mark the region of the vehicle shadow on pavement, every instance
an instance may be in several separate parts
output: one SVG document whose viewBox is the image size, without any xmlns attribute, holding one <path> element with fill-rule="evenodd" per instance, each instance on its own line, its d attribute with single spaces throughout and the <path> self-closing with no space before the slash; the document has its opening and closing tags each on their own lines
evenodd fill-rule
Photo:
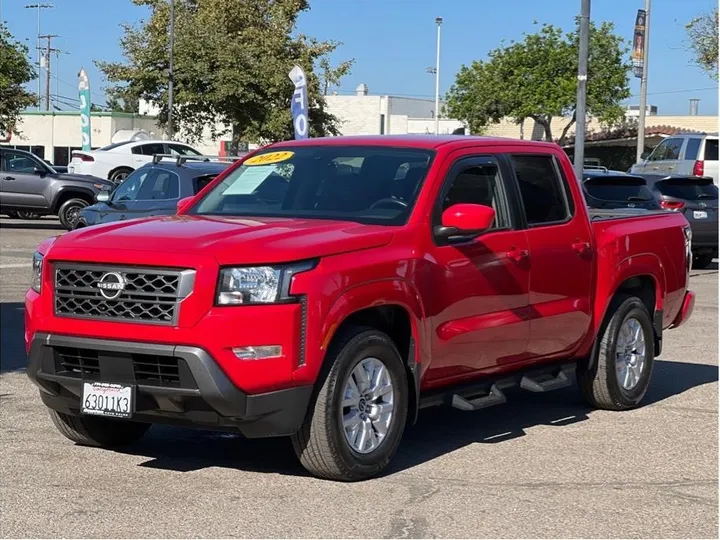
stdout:
<svg viewBox="0 0 720 540">
<path fill-rule="evenodd" d="M 4 302 L 0 304 L 0 372 L 16 371 L 25 369 L 27 362 L 24 345 L 24 304 L 19 302 Z"/>
<path fill-rule="evenodd" d="M 67 231 L 58 221 L 45 221 L 41 220 L 35 221 L 18 221 L 0 220 L 0 229 L 13 229 L 36 230 L 54 230 Z"/>
<path fill-rule="evenodd" d="M 527 435 L 526 430 L 535 426 L 545 425 L 560 429 L 565 426 L 587 420 L 593 409 L 584 404 L 575 386 L 546 394 L 533 394 L 521 391 L 508 392 L 508 404 L 476 412 L 464 412 L 446 408 L 429 409 L 421 411 L 417 424 L 406 431 L 402 444 L 385 475 L 396 473 L 424 463 L 472 444 L 497 444 Z M 223 467 L 249 472 L 258 472 L 304 476 L 308 475 L 296 459 L 288 439 L 245 439 L 240 435 L 155 426 L 144 440 L 119 452 L 150 458 L 139 466 L 185 472 L 211 467 Z M 655 365 L 651 387 L 645 399 L 644 406 L 648 406 L 695 387 L 718 381 L 718 366 L 658 360 Z"/>
</svg>

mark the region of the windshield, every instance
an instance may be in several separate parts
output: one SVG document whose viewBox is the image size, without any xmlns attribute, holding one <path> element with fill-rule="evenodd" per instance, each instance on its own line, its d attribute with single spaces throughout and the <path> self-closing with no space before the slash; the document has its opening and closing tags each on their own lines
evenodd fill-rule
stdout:
<svg viewBox="0 0 720 540">
<path fill-rule="evenodd" d="M 657 183 L 657 189 L 665 196 L 688 200 L 713 199 L 718 199 L 718 187 L 712 183 L 712 180 L 706 180 L 679 179 L 675 180 L 666 180 Z"/>
<path fill-rule="evenodd" d="M 317 145 L 271 150 L 254 155 L 212 189 L 189 213 L 196 215 L 287 217 L 348 220 L 366 223 L 396 225 L 404 223 L 407 219 L 434 155 L 433 151 L 421 149 L 360 146 L 321 146 Z"/>
</svg>

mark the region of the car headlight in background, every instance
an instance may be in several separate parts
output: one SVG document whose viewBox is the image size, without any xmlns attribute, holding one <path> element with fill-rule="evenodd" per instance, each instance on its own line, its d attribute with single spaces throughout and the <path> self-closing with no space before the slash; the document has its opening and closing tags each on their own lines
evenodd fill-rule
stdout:
<svg viewBox="0 0 720 540">
<path fill-rule="evenodd" d="M 32 267 L 32 277 L 31 286 L 32 290 L 38 293 L 41 293 L 42 277 L 43 259 L 44 259 L 43 255 L 36 251 L 33 256 Z"/>
<path fill-rule="evenodd" d="M 218 290 L 216 300 L 217 304 L 223 306 L 237 305 L 268 304 L 293 300 L 289 294 L 290 282 L 293 275 L 316 267 L 317 261 L 308 261 L 291 265 L 223 268 L 220 271 Z"/>
</svg>

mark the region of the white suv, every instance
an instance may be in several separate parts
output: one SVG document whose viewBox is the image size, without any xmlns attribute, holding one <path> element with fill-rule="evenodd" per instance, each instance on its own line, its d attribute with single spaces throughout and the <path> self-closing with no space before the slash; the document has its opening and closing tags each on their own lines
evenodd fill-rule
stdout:
<svg viewBox="0 0 720 540">
<path fill-rule="evenodd" d="M 629 172 L 636 174 L 666 174 L 689 175 L 712 177 L 715 184 L 719 184 L 718 149 L 718 134 L 709 134 L 689 133 L 670 136 L 657 145 L 644 161 L 633 165 Z"/>
<path fill-rule="evenodd" d="M 152 161 L 154 154 L 169 154 L 199 156 L 203 153 L 183 143 L 171 141 L 153 140 L 136 140 L 115 143 L 89 152 L 77 151 L 72 151 L 72 159 L 68 167 L 68 173 L 85 174 L 113 181 L 118 184 L 137 168 Z"/>
</svg>

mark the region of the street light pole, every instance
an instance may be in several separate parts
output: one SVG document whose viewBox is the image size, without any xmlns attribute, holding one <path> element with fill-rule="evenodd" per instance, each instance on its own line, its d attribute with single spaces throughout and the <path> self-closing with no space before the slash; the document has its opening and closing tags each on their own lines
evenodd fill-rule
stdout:
<svg viewBox="0 0 720 540">
<path fill-rule="evenodd" d="M 651 0 L 645 0 L 645 30 L 643 56 L 643 64 L 640 91 L 640 98 L 637 143 L 636 156 L 636 163 L 642 162 L 642 155 L 644 152 L 645 126 L 647 102 L 648 54 L 649 56 L 650 23 L 650 8 Z"/>
<path fill-rule="evenodd" d="M 591 0 L 581 0 L 580 32 L 579 33 L 579 60 L 577 80 L 578 82 L 577 87 L 576 108 L 575 112 L 576 120 L 576 127 L 574 153 L 574 166 L 577 179 L 581 181 L 584 167 L 584 149 L 586 125 L 586 104 L 587 82 L 587 71 L 589 43 L 589 31 L 590 9 Z"/>
<path fill-rule="evenodd" d="M 435 134 L 439 135 L 439 118 L 440 114 L 439 107 L 439 84 L 440 62 L 440 48 L 441 26 L 443 22 L 443 17 L 436 17 L 435 21 L 437 26 L 437 35 L 436 56 L 435 79 Z"/>
<path fill-rule="evenodd" d="M 41 9 L 50 8 L 55 6 L 51 4 L 37 3 L 35 4 L 30 4 L 23 6 L 27 9 L 37 9 L 37 42 L 38 60 L 37 58 L 38 72 L 37 94 L 38 102 L 38 111 L 41 111 L 41 78 L 40 74 L 41 64 L 41 40 L 40 36 L 41 28 L 40 21 L 41 13 Z"/>
<path fill-rule="evenodd" d="M 173 94 L 174 76 L 173 67 L 174 45 L 174 0 L 170 0 L 170 35 L 169 39 L 170 43 L 169 60 L 169 77 L 168 100 L 168 137 L 171 141 L 173 138 Z"/>
</svg>

